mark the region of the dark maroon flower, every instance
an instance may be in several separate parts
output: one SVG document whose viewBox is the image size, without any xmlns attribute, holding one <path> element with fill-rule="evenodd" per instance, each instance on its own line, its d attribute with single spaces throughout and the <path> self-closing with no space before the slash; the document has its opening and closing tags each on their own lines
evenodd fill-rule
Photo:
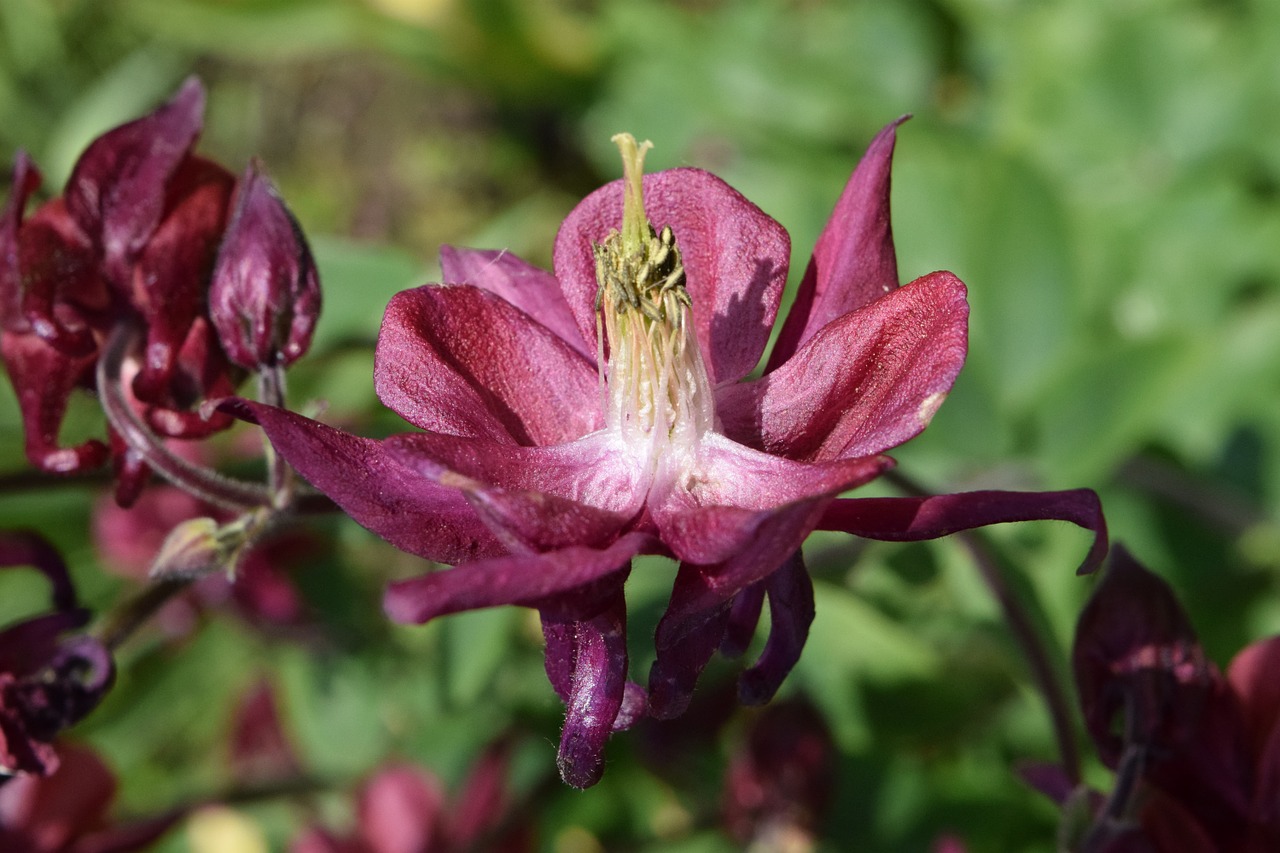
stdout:
<svg viewBox="0 0 1280 853">
<path fill-rule="evenodd" d="M 256 163 L 250 164 L 237 190 L 234 211 L 220 248 L 209 292 L 210 313 L 225 351 L 232 361 L 247 369 L 290 364 L 307 351 L 320 309 L 319 282 L 310 250 L 301 229 Z"/>
<path fill-rule="evenodd" d="M 831 804 L 835 780 L 836 750 L 829 728 L 815 709 L 806 702 L 793 700 L 769 706 L 750 724 L 745 745 L 732 759 L 726 775 L 723 810 L 727 829 L 735 841 L 746 846 L 757 842 L 765 849 L 809 849 L 817 836 L 820 824 Z"/>
<path fill-rule="evenodd" d="M 57 755 L 50 744 L 58 733 L 82 719 L 97 705 L 114 680 L 114 667 L 109 653 L 99 642 L 85 635 L 63 636 L 86 625 L 90 614 L 78 606 L 66 567 L 57 551 L 44 538 L 29 532 L 0 532 L 0 568 L 31 566 L 42 572 L 53 586 L 53 611 L 0 629 L 0 782 L 15 774 L 50 775 L 57 767 Z"/>
<path fill-rule="evenodd" d="M 1224 675 L 1204 655 L 1189 621 L 1169 586 L 1118 546 L 1077 627 L 1073 665 L 1086 722 L 1103 762 L 1118 772 L 1115 792 L 1101 805 L 1085 851 L 1151 850 L 1155 853 L 1258 853 L 1280 849 L 1280 691 L 1276 688 L 1275 664 L 1280 661 L 1280 636 L 1244 648 Z"/>
<path fill-rule="evenodd" d="M 440 781 L 432 774 L 411 764 L 388 765 L 364 784 L 357 796 L 357 827 L 350 835 L 340 836 L 318 827 L 307 829 L 290 847 L 291 853 L 457 853 L 478 850 L 498 850 L 519 853 L 536 849 L 532 829 L 528 822 L 511 813 L 506 787 L 510 742 L 503 740 L 486 749 L 457 796 L 449 799 Z"/>
<path fill-rule="evenodd" d="M 94 753 L 82 747 L 65 744 L 59 747 L 60 766 L 48 777 L 25 776 L 11 780 L 0 789 L 0 850 L 25 853 L 126 853 L 147 849 L 176 822 L 180 815 L 175 813 L 129 823 L 114 823 L 107 812 L 116 792 L 116 782 L 112 773 Z"/>
<path fill-rule="evenodd" d="M 584 787 L 600 778 L 604 740 L 644 711 L 665 719 L 683 711 L 699 674 L 718 647 L 741 652 L 767 598 L 771 603 L 771 636 L 763 656 L 744 676 L 740 690 L 749 702 L 766 702 L 795 662 L 813 617 L 812 588 L 798 548 L 816 527 L 887 540 L 927 539 L 983 524 L 1060 517 L 1097 531 L 1094 559 L 1106 551 L 1097 497 L 1085 491 L 1033 495 L 987 492 L 926 498 L 838 500 L 838 494 L 875 478 L 893 464 L 883 453 L 922 431 L 946 395 L 965 358 L 968 314 L 964 286 L 952 273 L 934 272 L 899 288 L 889 223 L 889 173 L 896 123 L 882 131 L 855 172 L 824 231 L 763 378 L 746 380 L 765 350 L 787 275 L 790 241 L 783 228 L 714 175 L 687 167 L 641 177 L 643 148 L 621 135 L 625 177 L 594 192 L 570 213 L 556 238 L 554 276 L 503 252 L 443 249 L 445 284 L 402 292 L 388 306 L 378 345 L 374 379 L 381 400 L 423 431 L 376 441 L 351 436 L 285 411 L 246 403 L 238 411 L 258 421 L 286 459 L 358 521 L 406 551 L 459 567 L 392 585 L 384 603 L 393 620 L 413 623 L 472 608 L 517 603 L 541 610 L 549 679 L 568 707 L 558 763 L 567 782 Z M 682 563 L 667 611 L 658 628 L 648 694 L 626 680 L 624 581 L 636 554 L 661 554 Z"/>
</svg>

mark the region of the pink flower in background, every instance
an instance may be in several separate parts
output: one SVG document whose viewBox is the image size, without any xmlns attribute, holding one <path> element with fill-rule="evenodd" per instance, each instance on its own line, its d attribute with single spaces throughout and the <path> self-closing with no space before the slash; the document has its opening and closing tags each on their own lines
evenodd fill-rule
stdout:
<svg viewBox="0 0 1280 853">
<path fill-rule="evenodd" d="M 261 424 L 282 456 L 358 521 L 406 551 L 458 567 L 392 585 L 384 603 L 393 620 L 420 623 L 448 613 L 508 603 L 536 607 L 543 619 L 548 677 L 568 708 L 558 761 L 565 781 L 584 787 L 600 779 L 604 741 L 645 712 L 664 719 L 682 713 L 702 669 L 718 647 L 740 654 L 769 599 L 772 632 L 760 660 L 743 674 L 739 692 L 746 702 L 767 702 L 798 658 L 813 617 L 813 590 L 799 548 L 811 531 L 827 528 L 890 541 L 926 539 L 985 524 L 1039 518 L 1069 519 L 1098 533 L 1091 561 L 1106 551 L 1097 497 L 1087 491 L 1040 494 L 985 492 L 924 498 L 838 499 L 840 493 L 875 478 L 894 464 L 883 453 L 924 430 L 951 387 L 967 352 L 965 287 L 953 274 L 936 271 L 899 288 L 889 217 L 889 174 L 897 122 L 881 132 L 854 174 L 822 235 L 761 379 L 747 378 L 763 357 L 787 277 L 791 241 L 782 227 L 717 177 L 693 168 L 641 176 L 644 148 L 621 136 L 625 177 L 592 193 L 568 215 L 556 239 L 553 275 L 504 252 L 445 248 L 441 258 L 445 284 L 402 292 L 388 306 L 378 344 L 374 381 L 382 401 L 422 431 L 377 441 L 349 435 L 283 410 L 244 402 L 236 410 Z M 654 553 L 681 561 L 672 596 L 655 638 L 657 657 L 645 690 L 627 680 L 625 582 L 634 556 Z"/>
<path fill-rule="evenodd" d="M 25 853 L 127 853 L 148 849 L 182 816 L 176 812 L 128 823 L 116 823 L 107 814 L 118 785 L 112 773 L 94 753 L 84 747 L 63 744 L 58 748 L 61 762 L 58 770 L 46 778 L 30 776 L 16 778 L 0 786 L 0 850 Z"/>
</svg>

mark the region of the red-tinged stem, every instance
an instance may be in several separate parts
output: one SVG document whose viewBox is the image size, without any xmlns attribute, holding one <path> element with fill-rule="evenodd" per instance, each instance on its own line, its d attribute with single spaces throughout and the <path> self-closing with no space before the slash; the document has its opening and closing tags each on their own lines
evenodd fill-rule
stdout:
<svg viewBox="0 0 1280 853">
<path fill-rule="evenodd" d="M 123 386 L 123 369 L 126 360 L 141 336 L 137 327 L 122 323 L 112 333 L 98 364 L 96 377 L 101 405 L 113 429 L 154 470 L 171 483 L 198 498 L 239 512 L 272 505 L 272 495 L 267 489 L 259 485 L 233 479 L 188 462 L 172 453 L 141 419 L 126 398 Z"/>
</svg>

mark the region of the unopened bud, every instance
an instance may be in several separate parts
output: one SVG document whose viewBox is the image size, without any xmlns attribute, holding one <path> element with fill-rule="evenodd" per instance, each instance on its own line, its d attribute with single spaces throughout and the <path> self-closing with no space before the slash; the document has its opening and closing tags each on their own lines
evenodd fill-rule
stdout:
<svg viewBox="0 0 1280 853">
<path fill-rule="evenodd" d="M 220 246 L 209 292 L 210 313 L 224 349 L 231 361 L 248 369 L 288 365 L 304 354 L 309 347 L 321 304 L 319 280 L 311 253 L 302 231 L 267 178 L 260 174 L 256 163 L 251 163 L 238 187 L 232 217 Z"/>
</svg>

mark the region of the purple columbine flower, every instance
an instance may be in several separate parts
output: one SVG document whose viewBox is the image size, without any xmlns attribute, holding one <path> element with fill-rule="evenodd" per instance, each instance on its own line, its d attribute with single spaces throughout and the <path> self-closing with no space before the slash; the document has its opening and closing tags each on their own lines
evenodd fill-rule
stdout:
<svg viewBox="0 0 1280 853">
<path fill-rule="evenodd" d="M 1106 799 L 1096 798 L 1096 813 L 1078 848 L 1089 853 L 1140 849 L 1154 853 L 1259 853 L 1280 849 L 1280 688 L 1275 677 L 1280 660 L 1280 636 L 1261 640 L 1240 651 L 1224 674 L 1205 656 L 1190 621 L 1168 584 L 1136 561 L 1126 550 L 1118 546 L 1078 623 L 1073 654 L 1073 667 L 1085 721 L 1103 762 L 1118 773 L 1114 790 Z"/>
<path fill-rule="evenodd" d="M 446 613 L 512 603 L 538 608 L 543 620 L 549 680 L 568 706 L 558 763 L 567 782 L 587 787 L 600 777 L 605 739 L 646 712 L 665 719 L 683 712 L 699 674 L 718 647 L 740 653 L 769 598 L 772 633 L 761 658 L 743 677 L 740 693 L 750 702 L 766 702 L 798 658 L 813 616 L 813 590 L 798 549 L 810 531 L 827 528 L 890 541 L 926 539 L 985 524 L 1039 518 L 1064 518 L 1098 532 L 1091 561 L 1106 551 L 1104 524 L 1092 491 L 1033 494 L 989 492 L 916 498 L 837 499 L 892 467 L 884 453 L 923 430 L 950 389 L 966 355 L 968 310 L 964 285 L 950 272 L 933 272 L 900 288 L 889 221 L 889 172 L 897 122 L 877 135 L 825 228 L 762 378 L 746 379 L 762 358 L 789 270 L 789 237 L 782 227 L 716 176 L 690 167 L 641 176 L 644 146 L 620 134 L 625 177 L 592 193 L 570 213 L 556 238 L 553 275 L 506 252 L 442 249 L 444 283 L 398 293 L 387 308 L 377 349 L 374 383 L 383 402 L 423 431 L 378 441 L 352 436 L 282 410 L 247 403 L 238 410 L 259 422 L 284 457 L 355 519 L 404 550 L 458 567 L 391 585 L 384 606 L 395 621 L 421 623 Z M 637 554 L 660 554 L 681 561 L 667 613 L 659 624 L 648 692 L 627 681 L 624 581 Z"/>
<path fill-rule="evenodd" d="M 58 756 L 51 744 L 58 733 L 85 717 L 99 702 L 114 682 L 114 666 L 107 648 L 87 635 L 62 636 L 87 624 L 90 613 L 77 605 L 75 592 L 63 559 L 48 541 L 37 534 L 25 531 L 0 533 L 0 568 L 32 566 L 47 577 L 52 587 L 52 611 L 0 629 L 0 783 L 17 774 L 49 775 L 58 768 Z"/>
</svg>

